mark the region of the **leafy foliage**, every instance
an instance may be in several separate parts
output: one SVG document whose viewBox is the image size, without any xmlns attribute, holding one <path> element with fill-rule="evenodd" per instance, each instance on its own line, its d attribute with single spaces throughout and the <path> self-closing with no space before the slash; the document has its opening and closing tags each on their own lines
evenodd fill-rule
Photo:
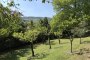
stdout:
<svg viewBox="0 0 90 60">
<path fill-rule="evenodd" d="M 70 30 L 76 28 L 74 27 L 79 27 L 79 24 L 83 22 L 81 21 L 85 21 L 86 23 L 87 19 L 89 22 L 90 18 L 89 19 L 90 14 L 89 16 L 90 13 L 86 13 L 89 12 L 89 6 L 90 6 L 88 2 L 90 1 L 88 0 L 89 1 L 83 0 L 84 1 L 80 0 L 53 0 L 53 5 L 55 10 L 57 14 L 54 16 L 52 21 L 51 22 L 51 26 L 52 30 L 56 32 L 59 31 L 68 30 L 66 29 Z M 86 27 L 85 25 L 83 28 Z"/>
<path fill-rule="evenodd" d="M 37 37 L 39 33 L 37 30 L 29 30 L 23 33 L 22 32 L 20 33 L 16 33 L 16 32 L 12 35 L 15 37 L 20 39 L 21 40 L 32 42 L 35 40 L 36 40 Z"/>
<path fill-rule="evenodd" d="M 19 29 L 21 29 L 23 27 L 19 25 L 21 24 L 21 18 L 20 17 L 21 16 L 19 12 L 16 11 L 11 11 L 8 7 L 4 7 L 1 3 L 0 6 L 1 8 L 0 8 L 0 28 L 3 33 L 3 30 L 6 31 L 6 29 L 9 35 L 12 35 L 13 32 L 15 32 L 15 31 L 19 31 Z M 4 34 L 3 37 L 4 37 Z M 4 29 L 3 28 L 4 28 Z M 3 29 L 3 30 L 2 30 Z M 7 35 L 7 34 L 6 34 Z"/>
<path fill-rule="evenodd" d="M 8 37 L 9 33 L 8 29 L 3 28 L 1 29 L 0 30 L 0 38 L 3 37 L 1 38 L 5 37 L 3 38 Z"/>
</svg>

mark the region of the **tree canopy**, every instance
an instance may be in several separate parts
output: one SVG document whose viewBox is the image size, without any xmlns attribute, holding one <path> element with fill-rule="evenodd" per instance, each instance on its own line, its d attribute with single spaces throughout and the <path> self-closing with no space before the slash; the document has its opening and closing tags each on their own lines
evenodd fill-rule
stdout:
<svg viewBox="0 0 90 60">
<path fill-rule="evenodd" d="M 7 31 L 9 35 L 13 33 L 11 32 L 18 31 L 20 31 L 18 30 L 22 28 L 20 25 L 22 20 L 21 20 L 20 16 L 21 16 L 19 12 L 10 10 L 8 7 L 4 7 L 1 3 L 0 6 L 1 7 L 0 10 L 0 28 L 1 30 L 0 31 L 5 32 L 7 29 Z M 5 31 L 2 31 L 3 30 Z"/>
<path fill-rule="evenodd" d="M 53 5 L 55 10 L 57 14 L 54 16 L 52 21 L 51 22 L 51 26 L 53 30 L 57 30 L 62 31 L 64 29 L 68 29 L 66 28 L 71 29 L 80 25 L 77 25 L 83 21 L 85 21 L 90 20 L 89 16 L 90 18 L 90 13 L 87 12 L 90 12 L 90 6 L 89 2 L 90 2 L 89 0 L 53 0 Z"/>
</svg>

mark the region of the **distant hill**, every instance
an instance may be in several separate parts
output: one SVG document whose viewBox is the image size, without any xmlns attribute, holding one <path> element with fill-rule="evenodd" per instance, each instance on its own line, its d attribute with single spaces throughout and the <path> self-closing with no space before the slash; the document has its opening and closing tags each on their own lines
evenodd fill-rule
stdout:
<svg viewBox="0 0 90 60">
<path fill-rule="evenodd" d="M 22 17 L 23 20 L 27 21 L 34 20 L 32 21 L 37 21 L 41 19 L 44 19 L 44 17 Z M 51 18 L 47 17 L 49 21 L 50 19 L 51 21 Z"/>
</svg>

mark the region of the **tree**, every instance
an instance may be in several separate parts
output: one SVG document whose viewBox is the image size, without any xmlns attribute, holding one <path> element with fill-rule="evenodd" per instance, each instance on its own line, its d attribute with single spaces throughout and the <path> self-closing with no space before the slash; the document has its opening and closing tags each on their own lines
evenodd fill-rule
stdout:
<svg viewBox="0 0 90 60">
<path fill-rule="evenodd" d="M 41 18 L 38 23 L 38 27 L 43 27 L 44 25 L 43 20 Z"/>
<path fill-rule="evenodd" d="M 34 24 L 33 20 L 31 20 L 25 24 L 27 24 L 27 30 L 33 30 L 35 28 L 35 24 Z"/>
<path fill-rule="evenodd" d="M 48 32 L 48 39 L 49 45 L 49 49 L 51 49 L 51 47 L 50 36 Z"/>
<path fill-rule="evenodd" d="M 54 33 L 59 39 L 58 38 L 59 41 L 59 45 L 61 43 L 60 38 L 61 40 L 61 32 L 54 32 Z"/>
<path fill-rule="evenodd" d="M 0 6 L 1 7 L 0 10 L 0 28 L 3 33 L 2 29 L 6 29 L 7 30 L 9 35 L 7 36 L 11 36 L 14 31 L 20 31 L 18 30 L 22 28 L 20 25 L 22 20 L 21 20 L 20 16 L 21 16 L 19 12 L 15 11 L 11 11 L 8 7 L 4 7 L 1 3 Z M 4 38 L 4 35 L 3 36 Z"/>
<path fill-rule="evenodd" d="M 78 22 L 79 23 L 83 20 L 80 18 L 84 18 L 82 17 L 86 15 L 89 16 L 90 14 L 90 13 L 86 13 L 90 11 L 89 9 L 90 5 L 88 2 L 90 1 L 88 0 L 89 1 L 83 0 L 84 1 L 80 0 L 60 0 L 56 1 L 58 0 L 53 0 L 53 5 L 55 10 L 57 14 L 56 15 L 53 19 L 56 20 L 54 19 L 58 20 L 58 25 L 60 21 L 60 24 L 65 21 L 68 20 L 66 21 L 73 22 L 73 20 L 76 21 L 75 24 L 77 22 L 76 26 L 77 24 L 78 26 Z M 87 10 L 86 11 L 86 9 L 87 9 Z"/>
<path fill-rule="evenodd" d="M 49 25 L 48 19 L 46 16 L 43 21 L 43 24 L 47 29 Z"/>
<path fill-rule="evenodd" d="M 50 29 L 51 29 L 50 25 L 48 21 L 48 18 L 46 16 L 43 20 L 41 19 L 40 19 L 38 24 L 38 28 L 41 32 L 42 37 L 44 35 L 48 36 L 47 37 L 47 38 L 49 45 L 50 50 L 51 49 L 50 36 L 50 32 L 51 34 Z M 44 41 L 43 42 L 44 44 Z"/>
<path fill-rule="evenodd" d="M 43 26 L 47 28 L 47 32 L 46 33 L 48 37 L 49 45 L 50 50 L 51 48 L 50 37 L 51 30 L 50 32 L 51 28 L 47 18 L 46 16 L 43 21 Z"/>
<path fill-rule="evenodd" d="M 73 30 L 74 35 L 80 38 L 80 45 L 81 43 L 81 39 L 85 34 L 87 30 L 86 23 L 87 22 L 83 21 L 77 25 L 79 26 L 77 28 L 76 26 Z"/>
<path fill-rule="evenodd" d="M 70 35 L 70 39 L 71 47 L 71 54 L 72 52 L 72 47 L 73 41 L 73 37 L 74 36 Z"/>
<path fill-rule="evenodd" d="M 40 33 L 39 38 L 38 38 L 41 43 L 42 41 L 44 45 L 45 40 L 46 42 L 47 36 L 47 29 L 44 25 L 44 20 L 42 19 L 40 19 L 36 25 L 36 29 L 40 31 Z"/>
<path fill-rule="evenodd" d="M 90 13 L 87 12 L 90 12 L 90 6 L 89 2 L 90 2 L 89 0 L 85 1 L 87 0 L 53 0 L 53 5 L 55 10 L 57 14 L 53 17 L 52 24 L 52 28 L 54 31 L 59 30 L 60 31 L 67 30 L 67 29 L 71 31 L 73 28 L 78 27 L 78 23 L 79 25 L 83 19 L 84 22 L 86 19 L 85 19 L 87 16 L 87 20 L 90 20 L 88 17 L 90 16 Z M 73 41 L 73 36 L 69 35 L 71 36 L 70 41 L 72 42 Z M 72 37 L 72 41 L 71 40 Z M 71 42 L 71 46 L 72 44 Z"/>
<path fill-rule="evenodd" d="M 37 30 L 29 30 L 23 33 L 22 32 L 20 33 L 16 33 L 16 32 L 12 35 L 15 37 L 20 39 L 21 40 L 28 41 L 26 42 L 31 42 L 31 46 L 32 56 L 36 56 L 34 54 L 33 45 L 33 41 L 35 41 L 39 33 Z"/>
<path fill-rule="evenodd" d="M 46 16 L 44 19 L 40 19 L 38 24 L 40 28 L 41 27 L 45 27 L 48 28 L 49 24 L 48 19 Z"/>
<path fill-rule="evenodd" d="M 46 24 L 48 25 L 45 25 L 47 29 L 47 33 L 49 44 L 49 49 L 51 49 L 51 45 L 50 38 L 50 33 L 52 33 L 51 28 L 47 20 L 45 21 L 47 21 Z"/>
</svg>

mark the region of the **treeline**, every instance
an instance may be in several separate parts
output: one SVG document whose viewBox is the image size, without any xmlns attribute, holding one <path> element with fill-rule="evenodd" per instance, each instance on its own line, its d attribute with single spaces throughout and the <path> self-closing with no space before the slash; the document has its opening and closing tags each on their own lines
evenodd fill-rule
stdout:
<svg viewBox="0 0 90 60">
<path fill-rule="evenodd" d="M 51 19 L 50 22 L 47 17 L 44 18 L 37 21 L 36 22 L 32 20 L 25 21 L 24 20 L 22 24 L 24 29 L 21 31 L 24 32 L 30 30 L 38 30 L 39 33 L 36 40 L 35 39 L 35 43 L 39 42 L 37 43 L 44 42 L 47 40 L 48 40 L 48 32 L 50 35 L 50 39 L 53 39 L 57 37 L 53 34 L 55 33 L 49 33 L 50 29 L 51 29 L 50 24 Z"/>
<path fill-rule="evenodd" d="M 23 45 L 30 44 L 30 42 L 37 43 L 41 43 L 39 42 L 45 43 L 48 39 L 51 40 L 49 39 L 62 38 L 69 38 L 70 35 L 74 35 L 74 37 L 89 36 L 89 25 L 90 27 L 89 22 L 89 20 L 87 20 L 83 21 L 78 24 L 77 25 L 76 23 L 77 27 L 74 27 L 72 26 L 76 24 L 70 24 L 72 25 L 66 24 L 70 22 L 65 22 L 65 24 L 69 25 L 67 26 L 63 25 L 62 23 L 62 26 L 60 21 L 57 21 L 58 19 L 56 14 L 56 17 L 53 17 L 53 19 L 49 21 L 48 20 L 46 16 L 44 19 L 37 20 L 39 21 L 37 22 L 33 22 L 33 20 L 27 21 L 22 20 L 20 17 L 22 15 L 21 13 L 16 11 L 12 11 L 8 8 L 7 7 L 3 7 L 2 3 L 0 6 L 1 7 L 2 7 L 0 10 L 1 11 L 0 14 L 0 48 L 1 46 L 0 50 L 2 50 L 2 51 L 6 49 L 10 49 L 14 47 L 22 46 Z M 57 28 L 60 26 L 62 28 Z M 60 40 L 59 41 L 60 43 Z"/>
</svg>

